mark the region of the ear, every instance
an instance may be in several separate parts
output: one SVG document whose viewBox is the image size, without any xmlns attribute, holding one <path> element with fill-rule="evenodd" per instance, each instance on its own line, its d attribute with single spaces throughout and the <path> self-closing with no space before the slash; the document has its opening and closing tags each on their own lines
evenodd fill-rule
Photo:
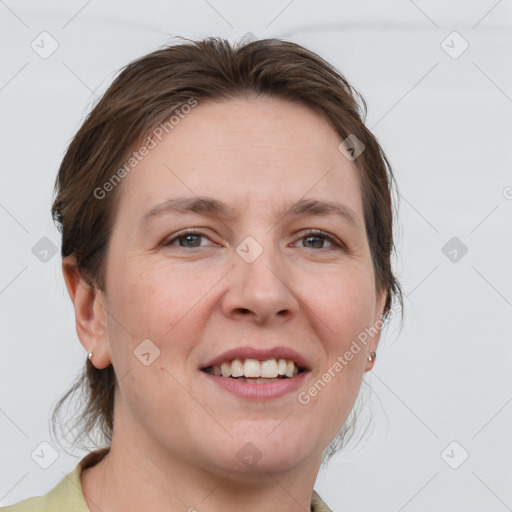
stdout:
<svg viewBox="0 0 512 512">
<path fill-rule="evenodd" d="M 383 313 L 388 294 L 387 290 L 384 289 L 379 292 L 377 296 L 375 313 L 372 324 L 369 329 L 369 339 L 367 357 L 368 358 L 370 351 L 377 352 L 377 347 L 380 340 L 380 337 L 383 324 Z M 375 363 L 375 358 L 371 361 L 366 360 L 365 372 L 371 370 Z"/>
<path fill-rule="evenodd" d="M 77 334 L 82 345 L 88 353 L 93 351 L 93 356 L 91 360 L 96 368 L 101 369 L 111 364 L 111 360 L 108 342 L 108 335 L 106 318 L 107 314 L 105 307 L 105 294 L 100 290 L 96 290 L 84 280 L 78 269 L 75 256 L 71 255 L 63 258 L 62 263 L 62 268 L 66 286 L 75 310 L 76 328 Z"/>
</svg>

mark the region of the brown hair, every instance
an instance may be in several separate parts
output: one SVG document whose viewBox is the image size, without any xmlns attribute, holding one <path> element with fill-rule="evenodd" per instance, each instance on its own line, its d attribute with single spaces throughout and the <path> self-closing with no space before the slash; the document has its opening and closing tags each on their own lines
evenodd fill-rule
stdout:
<svg viewBox="0 0 512 512">
<path fill-rule="evenodd" d="M 136 145 L 150 138 L 151 132 L 191 100 L 227 100 L 252 96 L 263 96 L 296 102 L 309 107 L 328 121 L 343 140 L 354 135 L 364 144 L 364 150 L 354 162 L 360 172 L 365 224 L 375 275 L 376 289 L 387 291 L 384 320 L 388 318 L 394 300 L 403 306 L 402 292 L 391 268 L 391 256 L 395 249 L 393 238 L 393 174 L 388 161 L 377 140 L 364 124 L 367 109 L 365 100 L 335 68 L 314 53 L 294 43 L 275 39 L 268 39 L 232 45 L 226 40 L 214 37 L 164 47 L 132 62 L 124 68 L 89 114 L 69 145 L 59 169 L 55 184 L 55 199 L 51 210 L 54 221 L 62 235 L 62 257 L 74 254 L 80 273 L 93 289 L 105 290 L 105 265 L 112 224 L 115 219 L 121 186 L 117 186 L 99 199 L 97 192 L 114 177 L 114 171 L 122 168 Z M 100 443 L 111 445 L 116 379 L 113 366 L 98 370 L 87 358 L 83 372 L 54 408 L 52 419 L 54 433 L 60 411 L 64 402 L 80 388 L 84 388 L 86 403 L 77 407 L 75 420 L 69 430 L 79 428 L 74 437 L 75 444 L 99 429 Z M 354 420 L 350 420 L 331 444 L 328 459 L 343 445 L 349 430 L 353 430 Z"/>
</svg>

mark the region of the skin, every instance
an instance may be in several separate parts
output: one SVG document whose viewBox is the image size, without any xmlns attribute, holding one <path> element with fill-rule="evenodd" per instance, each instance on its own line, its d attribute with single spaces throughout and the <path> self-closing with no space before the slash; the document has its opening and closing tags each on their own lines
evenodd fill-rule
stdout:
<svg viewBox="0 0 512 512">
<path fill-rule="evenodd" d="M 211 358 L 237 346 L 272 347 L 278 345 L 294 348 L 305 357 L 312 368 L 299 392 L 307 390 L 348 349 L 359 333 L 375 325 L 382 317 L 386 294 L 376 292 L 372 263 L 364 225 L 363 206 L 357 168 L 337 150 L 341 139 L 327 122 L 305 106 L 276 99 L 249 99 L 199 103 L 124 179 L 107 258 L 106 292 L 92 291 L 78 273 L 73 256 L 63 259 L 63 273 L 75 308 L 77 335 L 97 368 L 114 367 L 119 383 L 115 401 L 114 431 L 111 452 L 99 464 L 82 472 L 82 488 L 90 511 L 145 510 L 254 511 L 268 510 L 268 502 L 283 511 L 308 511 L 323 452 L 348 417 L 357 396 L 364 373 L 374 366 L 367 358 L 369 351 L 377 349 L 379 331 L 306 406 L 297 401 L 297 392 L 262 402 L 236 397 L 209 382 L 198 369 Z M 233 218 L 176 212 L 153 219 L 140 228 L 139 220 L 151 207 L 174 196 L 211 196 L 232 208 Z M 283 206 L 303 198 L 338 201 L 354 210 L 361 225 L 352 225 L 338 215 L 281 216 Z M 252 236 L 264 251 L 253 263 L 246 263 L 235 250 L 247 236 Z M 147 367 L 133 353 L 143 339 L 151 339 L 161 354 Z M 255 466 L 244 466 L 236 454 L 250 440 L 262 456 Z M 341 240 L 349 250 L 338 247 L 325 238 L 310 238 L 305 229 L 319 229 Z M 174 235 L 189 227 L 205 236 L 176 239 Z"/>
</svg>

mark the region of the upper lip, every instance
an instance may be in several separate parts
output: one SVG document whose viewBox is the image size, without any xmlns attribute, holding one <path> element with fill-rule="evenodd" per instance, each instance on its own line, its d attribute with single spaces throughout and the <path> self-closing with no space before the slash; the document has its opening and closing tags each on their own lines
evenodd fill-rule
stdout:
<svg viewBox="0 0 512 512">
<path fill-rule="evenodd" d="M 264 349 L 259 349 L 248 346 L 244 347 L 238 347 L 225 352 L 207 362 L 201 369 L 204 369 L 212 366 L 219 365 L 224 362 L 236 359 L 255 359 L 261 361 L 272 359 L 285 359 L 294 361 L 299 368 L 305 370 L 310 370 L 310 367 L 307 361 L 303 356 L 293 349 L 281 346 Z"/>
</svg>

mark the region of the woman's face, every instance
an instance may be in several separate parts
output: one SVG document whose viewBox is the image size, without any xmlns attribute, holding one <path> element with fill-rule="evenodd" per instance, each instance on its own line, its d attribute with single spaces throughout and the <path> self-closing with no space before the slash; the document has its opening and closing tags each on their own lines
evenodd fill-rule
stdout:
<svg viewBox="0 0 512 512">
<path fill-rule="evenodd" d="M 295 467 L 319 466 L 323 451 L 344 423 L 356 399 L 364 372 L 372 368 L 366 354 L 377 345 L 378 335 L 363 344 L 357 337 L 380 321 L 386 295 L 377 295 L 363 215 L 363 207 L 357 167 L 337 149 L 341 139 L 320 116 L 303 106 L 278 100 L 257 99 L 199 103 L 135 166 L 121 184 L 122 192 L 107 257 L 106 294 L 97 294 L 97 303 L 105 308 L 105 333 L 91 347 L 97 368 L 113 364 L 120 385 L 115 404 L 115 437 L 137 444 L 156 457 L 178 458 L 215 471 L 285 471 Z M 278 374 L 282 359 L 295 361 L 305 371 L 276 381 L 252 382 L 206 373 L 205 367 L 237 359 L 231 370 L 276 372 L 275 363 L 255 364 L 243 360 L 276 360 Z M 341 204 L 340 212 L 325 205 Z M 352 348 L 352 358 L 343 355 Z"/>
</svg>

